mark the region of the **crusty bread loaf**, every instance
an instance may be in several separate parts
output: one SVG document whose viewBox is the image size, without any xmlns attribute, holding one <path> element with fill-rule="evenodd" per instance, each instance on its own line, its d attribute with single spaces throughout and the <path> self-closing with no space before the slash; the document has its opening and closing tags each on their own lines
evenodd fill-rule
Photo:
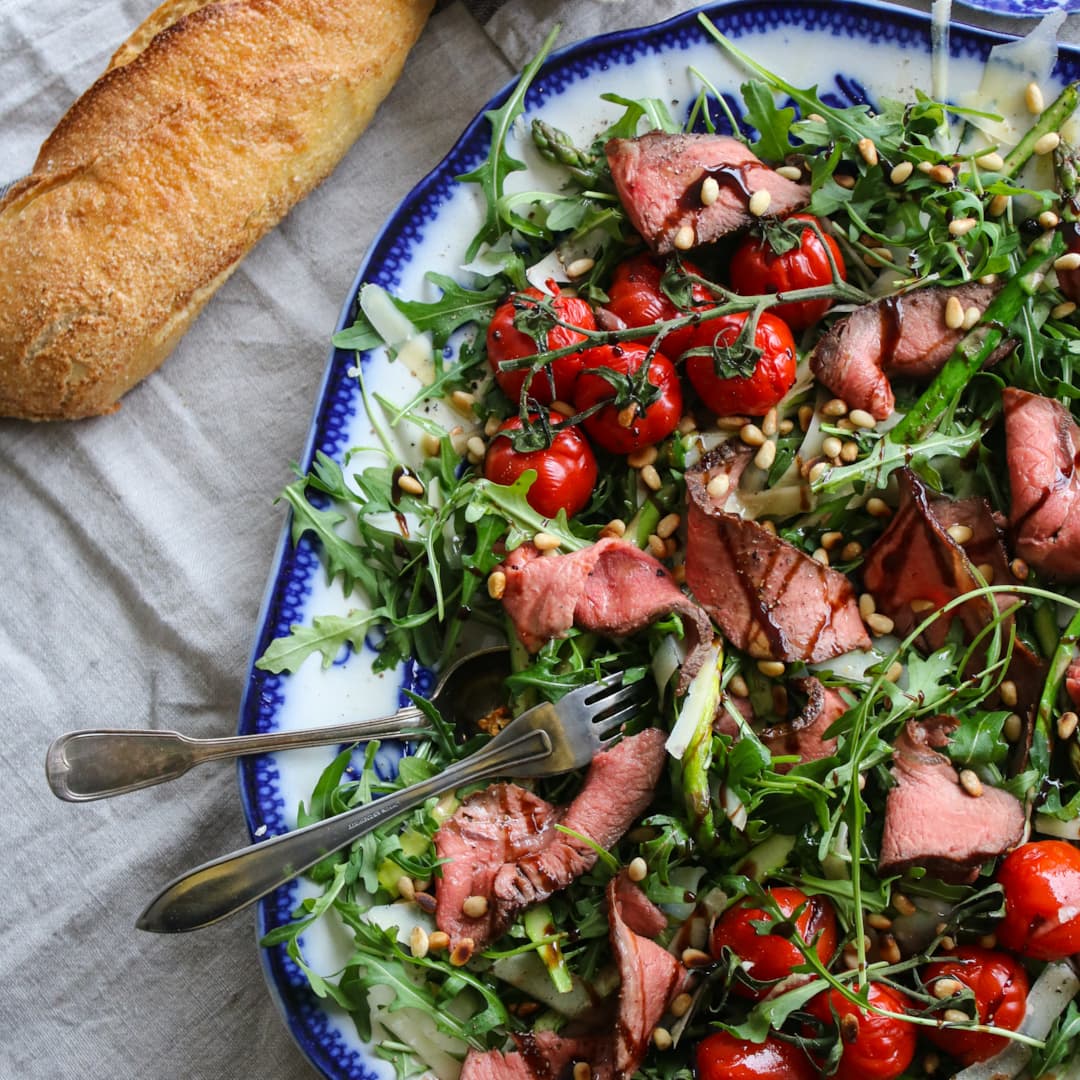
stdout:
<svg viewBox="0 0 1080 1080">
<path fill-rule="evenodd" d="M 83 417 L 113 411 L 122 395 L 163 361 L 207 301 L 253 245 L 334 168 L 391 88 L 433 5 L 430 0 L 168 0 L 119 48 L 105 74 L 73 105 L 44 144 L 31 175 L 14 186 L 0 203 L 0 415 L 39 420 Z"/>
</svg>

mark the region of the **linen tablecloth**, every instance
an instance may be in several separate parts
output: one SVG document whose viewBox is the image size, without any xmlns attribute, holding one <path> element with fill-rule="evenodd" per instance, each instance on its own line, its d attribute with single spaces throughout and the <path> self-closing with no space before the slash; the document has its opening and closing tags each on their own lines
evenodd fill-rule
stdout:
<svg viewBox="0 0 1080 1080">
<path fill-rule="evenodd" d="M 315 1074 L 288 1036 L 262 979 L 252 911 L 195 934 L 167 938 L 137 932 L 133 921 L 151 895 L 176 873 L 248 842 L 232 767 L 205 767 L 170 785 L 80 807 L 55 800 L 45 784 L 43 760 L 49 742 L 67 729 L 90 726 L 172 728 L 200 737 L 234 732 L 257 614 L 286 510 L 274 501 L 291 477 L 290 464 L 302 451 L 338 312 L 367 246 L 401 197 L 445 152 L 484 102 L 528 60 L 554 20 L 563 22 L 562 44 L 602 31 L 644 25 L 693 5 L 655 0 L 481 0 L 440 5 L 376 120 L 331 178 L 256 248 L 217 295 L 162 369 L 129 394 L 114 415 L 65 425 L 0 421 L 0 497 L 4 570 L 0 594 L 0 799 L 0 1080 L 187 1080 L 304 1078 Z M 29 171 L 41 142 L 73 99 L 102 71 L 115 48 L 154 7 L 157 0 L 1 0 L 0 5 L 0 184 Z M 953 14 L 969 22 L 979 17 L 959 6 Z M 1031 22 L 999 23 L 1019 33 Z M 1076 41 L 1075 16 L 1063 36 Z"/>
</svg>

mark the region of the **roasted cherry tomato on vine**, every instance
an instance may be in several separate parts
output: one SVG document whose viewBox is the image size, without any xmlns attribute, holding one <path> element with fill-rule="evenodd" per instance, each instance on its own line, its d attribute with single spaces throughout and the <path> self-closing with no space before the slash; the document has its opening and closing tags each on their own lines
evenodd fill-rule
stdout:
<svg viewBox="0 0 1080 1080">
<path fill-rule="evenodd" d="M 706 407 L 719 416 L 742 414 L 754 416 L 763 415 L 780 401 L 795 381 L 797 361 L 795 345 L 791 332 L 783 321 L 766 312 L 759 316 L 753 344 L 762 353 L 752 374 L 726 377 L 718 373 L 713 348 L 722 350 L 735 344 L 749 316 L 745 313 L 734 313 L 704 322 L 695 328 L 690 348 L 708 350 L 685 360 L 686 375 Z"/>
<path fill-rule="evenodd" d="M 825 286 L 833 282 L 833 274 L 826 248 L 831 252 L 841 279 L 846 280 L 846 270 L 840 250 L 834 239 L 825 232 L 819 220 L 809 214 L 796 214 L 784 219 L 780 226 L 807 223 L 801 232 L 798 246 L 777 253 L 766 237 L 749 235 L 736 250 L 730 262 L 729 272 L 732 288 L 742 295 L 759 295 Z M 831 299 L 783 304 L 771 308 L 769 312 L 784 320 L 794 331 L 801 331 L 819 321 L 832 304 Z M 824 243 L 810 225 L 822 230 Z"/>
<path fill-rule="evenodd" d="M 805 1008 L 828 1028 L 838 1021 L 843 1049 L 833 1080 L 893 1080 L 904 1072 L 914 1058 L 917 1040 L 914 1025 L 902 1020 L 862 1010 L 837 990 L 833 989 L 813 997 Z M 868 1000 L 872 1006 L 899 1014 L 907 1012 L 911 1004 L 907 996 L 880 983 L 874 982 L 869 985 Z"/>
<path fill-rule="evenodd" d="M 585 335 L 560 325 L 551 326 L 543 337 L 543 348 L 538 350 L 537 341 L 515 325 L 515 319 L 523 312 L 534 312 L 541 319 L 541 308 L 533 301 L 550 300 L 555 315 L 562 321 L 585 330 L 595 330 L 596 326 L 592 310 L 584 300 L 559 294 L 549 296 L 534 287 L 512 296 L 497 308 L 487 330 L 487 356 L 497 383 L 508 398 L 518 402 L 529 368 L 501 369 L 500 363 L 536 356 L 538 352 L 564 348 L 587 340 Z M 530 383 L 528 394 L 540 403 L 548 404 L 555 400 L 569 400 L 582 362 L 582 353 L 573 353 L 552 361 L 548 370 L 536 372 Z"/>
<path fill-rule="evenodd" d="M 1034 959 L 1050 961 L 1063 959 L 1080 951 L 1080 849 L 1065 840 L 1043 840 L 1022 845 L 1006 856 L 998 869 L 997 878 L 1005 892 L 1005 915 L 996 932 L 999 943 L 1005 948 Z"/>
<path fill-rule="evenodd" d="M 691 307 L 682 311 L 661 288 L 664 266 L 649 255 L 643 253 L 624 260 L 617 265 L 607 292 L 609 299 L 603 307 L 627 327 L 642 327 L 661 321 L 674 319 L 693 310 L 702 310 L 716 305 L 711 294 L 703 285 L 695 283 L 690 287 Z M 662 352 L 676 361 L 689 345 L 693 332 L 693 326 L 670 332 L 663 338 Z M 687 272 L 701 276 L 701 270 L 683 258 L 682 265 Z M 639 339 L 644 343 L 651 339 Z"/>
<path fill-rule="evenodd" d="M 549 447 L 519 452 L 507 433 L 520 432 L 523 428 L 521 417 L 515 416 L 504 422 L 491 440 L 484 461 L 484 474 L 487 479 L 502 485 L 510 485 L 528 470 L 535 470 L 538 476 L 528 491 L 527 501 L 537 512 L 548 518 L 555 517 L 560 509 L 565 509 L 568 518 L 579 512 L 588 504 L 597 480 L 597 464 L 591 448 L 582 433 L 575 427 L 565 427 L 555 432 Z M 553 412 L 549 417 L 552 425 L 564 421 L 565 417 Z"/>
<path fill-rule="evenodd" d="M 1029 986 L 1026 972 L 1018 960 L 1004 952 L 965 946 L 951 952 L 948 959 L 930 964 L 921 973 L 922 982 L 933 991 L 935 986 L 947 986 L 948 981 L 955 980 L 974 993 L 978 1022 L 1010 1030 L 1016 1030 L 1024 1018 Z M 925 1033 L 928 1040 L 964 1065 L 986 1060 L 1005 1048 L 1009 1041 L 1007 1037 L 956 1028 L 926 1028 Z M 946 1000 L 942 1008 L 949 1007 Z"/>
<path fill-rule="evenodd" d="M 773 1037 L 759 1043 L 739 1039 L 725 1031 L 718 1031 L 701 1040 L 696 1051 L 696 1073 L 698 1080 L 813 1080 L 819 1073 L 798 1046 Z"/>
<path fill-rule="evenodd" d="M 682 391 L 678 375 L 672 363 L 661 353 L 654 353 L 647 368 L 647 383 L 642 396 L 638 392 L 639 373 L 649 349 L 631 341 L 621 345 L 600 347 L 589 350 L 575 388 L 573 401 L 578 413 L 610 398 L 612 403 L 587 416 L 582 422 L 588 435 L 596 444 L 613 453 L 626 454 L 655 444 L 668 436 L 677 426 L 682 414 Z M 612 373 L 614 378 L 605 377 L 604 371 Z"/>
<path fill-rule="evenodd" d="M 725 946 L 735 953 L 742 962 L 740 970 L 756 983 L 766 983 L 771 985 L 756 987 L 737 978 L 733 989 L 742 996 L 760 999 L 767 995 L 775 983 L 790 976 L 793 967 L 805 963 L 804 956 L 779 925 L 777 933 L 760 934 L 755 923 L 775 921 L 772 913 L 757 906 L 749 899 L 727 909 L 714 924 L 710 946 L 713 957 L 719 959 Z M 824 964 L 830 963 L 837 944 L 837 926 L 834 910 L 828 899 L 820 896 L 809 897 L 800 890 L 792 887 L 775 887 L 767 890 L 787 920 L 792 920 L 794 927 L 806 943 L 816 940 L 816 953 Z"/>
</svg>

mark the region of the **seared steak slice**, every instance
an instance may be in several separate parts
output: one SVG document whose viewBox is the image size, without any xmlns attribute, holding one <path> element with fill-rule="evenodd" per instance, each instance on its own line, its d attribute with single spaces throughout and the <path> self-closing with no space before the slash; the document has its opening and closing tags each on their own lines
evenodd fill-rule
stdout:
<svg viewBox="0 0 1080 1080">
<path fill-rule="evenodd" d="M 617 744 L 610 750 L 596 755 L 580 792 L 567 809 L 561 823 L 565 828 L 589 838 L 601 849 L 611 848 L 651 802 L 666 759 L 665 749 L 666 735 L 661 729 L 650 728 Z M 511 913 L 545 899 L 593 866 L 597 857 L 593 846 L 568 833 L 556 831 L 546 845 L 499 869 L 492 884 L 497 908 Z"/>
<path fill-rule="evenodd" d="M 897 472 L 900 494 L 899 506 L 885 530 L 867 553 L 862 569 L 864 587 L 874 596 L 877 610 L 893 619 L 898 633 L 905 636 L 933 612 L 959 596 L 979 587 L 975 567 L 992 570 L 991 584 L 1004 584 L 1012 581 L 1002 539 L 987 501 L 977 497 L 956 501 L 932 496 L 921 480 L 907 469 Z M 942 646 L 952 621 L 958 618 L 970 640 L 980 634 L 999 612 L 1016 604 L 1014 594 L 997 593 L 992 600 L 985 595 L 974 596 L 953 610 L 951 617 L 940 617 L 925 631 L 921 644 L 928 652 Z M 1034 704 L 1042 688 L 1043 665 L 1020 640 L 1015 642 L 1007 677 L 1016 683 L 1021 710 Z M 966 525 L 972 535 L 961 544 L 948 532 L 950 526 Z M 981 651 L 972 661 L 974 671 L 980 671 L 985 654 Z M 1002 623 L 1002 633 L 1007 636 L 1013 623 L 1010 615 Z"/>
<path fill-rule="evenodd" d="M 1010 524 L 1016 554 L 1049 577 L 1067 581 L 1080 580 L 1080 430 L 1068 409 L 1057 401 L 1008 387 L 1003 393 L 1007 459 L 1011 490 Z"/>
<path fill-rule="evenodd" d="M 888 792 L 878 871 L 883 875 L 900 873 L 915 865 L 946 881 L 961 882 L 973 880 L 982 864 L 1018 845 L 1024 837 L 1025 817 L 1023 806 L 1014 796 L 998 788 L 983 786 L 981 796 L 972 796 L 961 786 L 957 772 L 947 757 L 934 748 L 946 746 L 957 721 L 941 716 L 923 722 L 909 721 L 894 745 L 892 774 L 896 785 Z"/>
<path fill-rule="evenodd" d="M 601 849 L 611 848 L 651 801 L 665 761 L 665 733 L 659 729 L 648 729 L 595 756 L 578 795 L 563 811 L 513 784 L 496 784 L 468 798 L 434 835 L 438 858 L 447 860 L 436 883 L 436 923 L 455 943 L 469 937 L 477 950 L 504 933 L 517 912 L 554 894 L 594 865 L 597 857 L 594 846 L 555 828 L 557 823 L 590 840 Z M 484 896 L 489 901 L 486 913 L 477 919 L 464 914 L 463 903 L 467 896 Z"/>
<path fill-rule="evenodd" d="M 825 733 L 833 723 L 849 709 L 849 705 L 838 691 L 826 687 L 815 677 L 793 680 L 792 685 L 807 696 L 806 706 L 798 715 L 791 719 L 759 732 L 759 737 L 774 756 L 798 756 L 800 764 L 828 757 L 836 752 L 836 738 L 825 738 Z M 793 764 L 779 764 L 775 771 L 787 772 Z"/>
<path fill-rule="evenodd" d="M 674 612 L 682 616 L 689 651 L 680 676 L 680 687 L 684 689 L 703 662 L 714 635 L 707 614 L 684 594 L 664 566 L 650 555 L 629 543 L 614 539 L 605 539 L 573 553 L 542 557 L 531 543 L 517 547 L 500 566 L 507 578 L 502 602 L 520 640 L 531 651 L 537 651 L 546 641 L 564 635 L 574 625 L 607 637 L 625 637 Z"/>
<path fill-rule="evenodd" d="M 657 943 L 632 931 L 623 917 L 627 891 L 637 887 L 618 876 L 609 882 L 607 889 L 610 941 L 621 978 L 618 1018 L 615 1026 L 614 1077 L 618 1080 L 628 1080 L 635 1072 L 648 1051 L 653 1032 L 671 1000 L 680 992 L 688 974 L 679 960 Z"/>
<path fill-rule="evenodd" d="M 890 378 L 930 379 L 941 369 L 966 331 L 949 329 L 945 323 L 945 308 L 950 297 L 956 297 L 965 309 L 972 307 L 984 310 L 999 287 L 972 283 L 955 287 L 926 287 L 901 296 L 891 296 L 859 308 L 833 324 L 818 342 L 811 357 L 811 368 L 818 380 L 853 409 L 863 409 L 880 421 L 889 417 L 896 405 Z M 1000 346 L 990 359 L 992 364 L 1011 351 L 1012 343 Z"/>
<path fill-rule="evenodd" d="M 685 557 L 686 581 L 691 592 L 736 647 L 759 659 L 817 662 L 859 648 L 867 648 L 871 643 L 858 611 L 854 590 L 845 575 L 826 567 L 757 523 L 722 510 L 708 493 L 708 483 L 719 471 L 731 471 L 731 455 L 715 451 L 686 474 L 688 497 L 688 528 Z"/>
<path fill-rule="evenodd" d="M 693 248 L 749 226 L 755 220 L 748 210 L 749 199 L 760 189 L 770 193 L 769 216 L 782 217 L 806 206 L 810 196 L 809 186 L 787 180 L 758 159 L 744 144 L 728 136 L 704 134 L 671 134 L 655 131 L 630 139 L 612 139 L 604 147 L 617 193 L 633 225 L 652 250 L 662 255 L 676 250 L 675 237 L 684 228 L 692 229 Z M 707 207 L 701 201 L 702 182 L 710 176 L 719 184 L 719 197 Z"/>
</svg>

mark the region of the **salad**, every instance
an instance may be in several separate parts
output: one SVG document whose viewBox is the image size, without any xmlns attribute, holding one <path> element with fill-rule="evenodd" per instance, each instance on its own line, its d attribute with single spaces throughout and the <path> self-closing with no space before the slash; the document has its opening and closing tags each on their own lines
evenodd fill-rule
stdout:
<svg viewBox="0 0 1080 1080">
<path fill-rule="evenodd" d="M 526 134 L 560 178 L 549 190 L 509 191 L 514 137 L 551 38 L 491 121 L 490 153 L 460 181 L 477 187 L 486 212 L 457 279 L 431 274 L 438 301 L 404 300 L 367 285 L 339 346 L 430 366 L 430 376 L 409 401 L 363 394 L 380 441 L 337 462 L 322 454 L 286 491 L 296 539 L 310 534 L 356 608 L 319 617 L 272 642 L 257 666 L 281 674 L 375 643 L 382 671 L 411 658 L 437 670 L 476 645 L 506 645 L 505 701 L 459 728 L 419 697 L 433 728 L 385 777 L 375 744 L 342 749 L 299 812 L 304 825 L 429 776 L 480 746 L 509 716 L 616 672 L 654 688 L 650 703 L 584 774 L 451 792 L 323 861 L 308 875 L 323 889 L 263 941 L 286 948 L 316 992 L 344 1008 L 400 1076 L 738 1077 L 1038 1076 L 1077 1069 L 1080 982 L 1069 958 L 1080 951 L 1080 751 L 1077 740 L 1080 548 L 1075 401 L 1080 255 L 1075 152 L 1066 137 L 1078 87 L 1047 101 L 1036 83 L 1026 88 L 1031 125 L 1013 146 L 987 136 L 997 117 L 928 99 L 841 108 L 761 67 L 702 16 L 704 28 L 747 73 L 737 100 L 699 73 L 700 94 L 684 118 L 657 99 L 616 99 L 623 115 L 584 146 L 538 117 Z M 303 953 L 304 931 L 328 919 L 348 933 L 350 958 L 341 971 L 319 972 Z M 411 432 L 423 454 L 403 452 L 401 432 Z"/>
</svg>

